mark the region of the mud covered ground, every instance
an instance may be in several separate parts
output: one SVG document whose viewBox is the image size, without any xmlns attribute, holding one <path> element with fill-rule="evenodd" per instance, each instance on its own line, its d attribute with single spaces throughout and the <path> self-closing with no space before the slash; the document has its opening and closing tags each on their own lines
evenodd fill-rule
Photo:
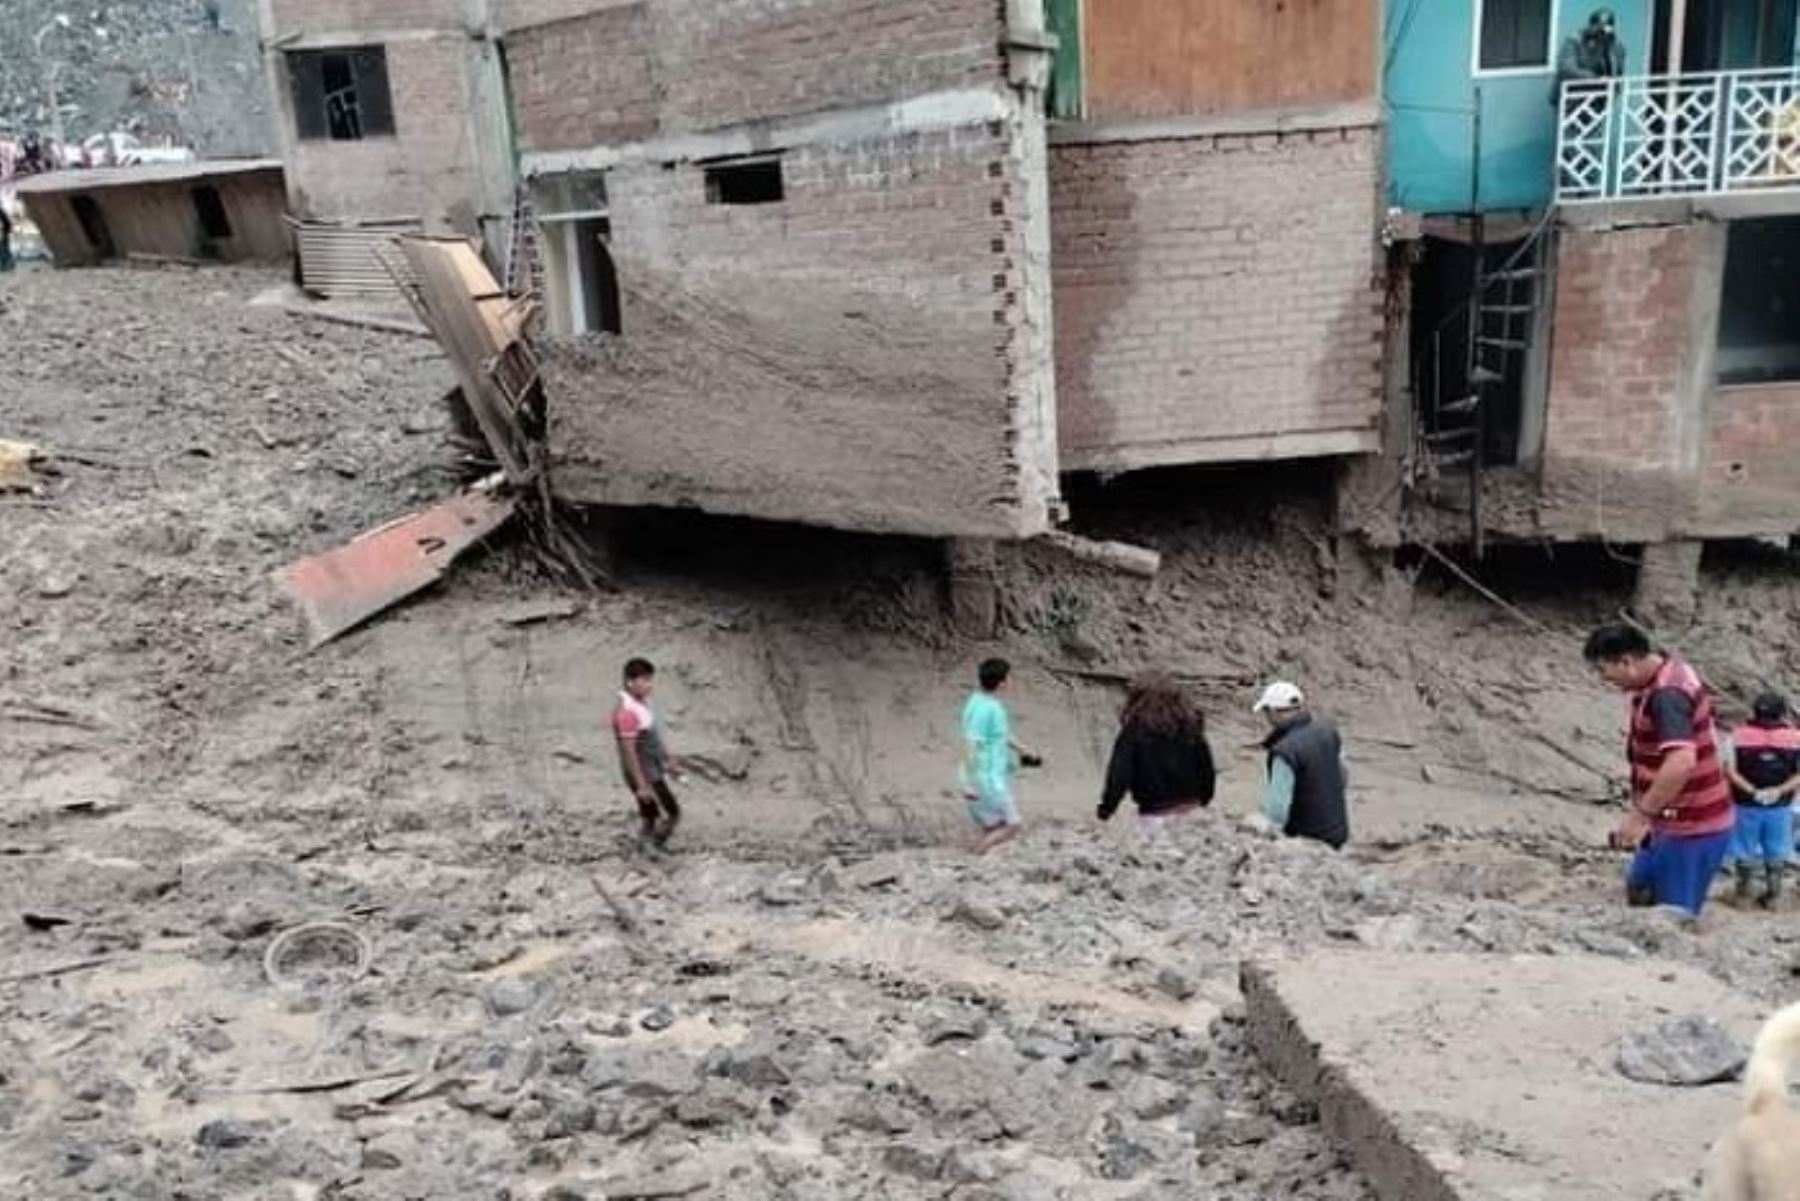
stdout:
<svg viewBox="0 0 1800 1201">
<path fill-rule="evenodd" d="M 435 402 L 450 377 L 429 342 L 304 322 L 253 300 L 280 279 L 248 272 L 103 272 L 20 275 L 0 285 L 0 436 L 42 443 L 56 466 L 38 495 L 0 498 L 0 1189 L 27 1198 L 1154 1198 L 1372 1195 L 1244 1049 L 1235 980 L 1244 957 L 1316 945 L 1662 957 L 1695 964 L 1766 1002 L 1792 995 L 1800 945 L 1793 917 L 1717 907 L 1698 930 L 1621 908 L 1604 840 L 1622 714 L 1579 665 L 1577 631 L 1621 603 L 1626 574 L 1603 556 L 1503 555 L 1486 577 L 1522 605 L 1528 626 L 1446 578 L 1338 553 L 1305 472 L 1156 477 L 1073 493 L 1083 529 L 1158 546 L 1167 564 L 1154 584 L 1126 583 L 1033 551 L 1012 562 L 1006 638 L 974 647 L 945 632 L 932 547 L 665 516 L 629 524 L 616 594 L 558 593 L 521 550 L 500 546 L 387 620 L 309 655 L 267 572 L 452 492 L 458 470 Z M 1217 809 L 1163 844 L 1090 817 L 1123 675 L 1149 662 L 1183 672 L 1206 707 L 1225 776 Z M 1254 800 L 1257 759 L 1247 707 L 1259 678 L 1294 675 L 1343 726 L 1353 759 L 1357 844 L 1345 856 L 1258 839 L 1235 820 Z M 1022 792 L 1031 832 L 1001 857 L 970 862 L 948 782 L 956 706 L 977 658 L 999 651 L 1019 663 L 1018 726 L 1050 759 Z M 1787 649 L 1800 591 L 1783 557 L 1739 552 L 1711 566 L 1699 626 L 1681 638 L 1730 700 L 1796 674 Z M 690 766 L 687 821 L 669 855 L 640 854 L 600 724 L 624 656 L 657 659 L 662 711 Z M 306 922 L 329 922 L 341 941 L 302 940 L 268 972 L 271 943 Z"/>
</svg>

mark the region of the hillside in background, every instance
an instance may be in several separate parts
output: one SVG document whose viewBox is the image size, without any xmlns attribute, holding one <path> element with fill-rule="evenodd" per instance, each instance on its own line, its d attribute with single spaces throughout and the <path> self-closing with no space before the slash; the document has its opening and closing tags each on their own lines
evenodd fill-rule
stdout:
<svg viewBox="0 0 1800 1201">
<path fill-rule="evenodd" d="M 0 128 L 15 133 L 54 130 L 48 97 L 53 82 L 67 136 L 72 142 L 102 131 L 127 130 L 150 142 L 170 138 L 208 157 L 255 156 L 275 151 L 269 93 L 262 74 L 254 3 L 249 0 L 136 0 L 98 5 L 72 0 L 7 0 L 0 4 Z"/>
</svg>

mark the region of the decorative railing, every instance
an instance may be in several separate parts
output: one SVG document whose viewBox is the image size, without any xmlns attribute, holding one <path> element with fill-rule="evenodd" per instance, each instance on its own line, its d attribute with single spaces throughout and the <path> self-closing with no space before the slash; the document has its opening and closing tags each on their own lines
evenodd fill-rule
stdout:
<svg viewBox="0 0 1800 1201">
<path fill-rule="evenodd" d="M 1800 66 L 1764 70 L 1568 81 L 1559 97 L 1556 196 L 1560 203 L 1757 193 L 1800 189 Z"/>
</svg>

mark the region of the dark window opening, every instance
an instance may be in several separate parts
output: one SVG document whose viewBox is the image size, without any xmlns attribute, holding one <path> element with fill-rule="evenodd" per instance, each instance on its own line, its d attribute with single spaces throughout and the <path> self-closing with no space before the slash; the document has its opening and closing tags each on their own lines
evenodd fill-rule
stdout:
<svg viewBox="0 0 1800 1201">
<path fill-rule="evenodd" d="M 1467 438 L 1454 435 L 1479 423 L 1482 463 L 1491 466 L 1514 465 L 1521 461 L 1533 325 L 1537 309 L 1537 279 L 1528 273 L 1537 260 L 1519 256 L 1519 241 L 1489 243 L 1482 251 L 1483 270 L 1490 277 L 1481 305 L 1472 304 L 1476 250 L 1469 243 L 1429 236 L 1413 275 L 1412 348 L 1415 374 L 1414 391 L 1421 428 L 1428 436 L 1440 436 L 1445 450 L 1467 450 Z M 1481 339 L 1472 349 L 1471 337 Z"/>
<path fill-rule="evenodd" d="M 570 301 L 575 309 L 575 332 L 620 334 L 622 328 L 619 289 L 616 271 L 607 243 L 609 224 L 603 220 L 580 220 L 572 223 L 576 258 L 576 287 Z"/>
<path fill-rule="evenodd" d="M 360 140 L 367 137 L 391 135 L 395 132 L 391 93 L 383 47 L 357 47 L 338 50 L 289 52 L 287 56 L 297 135 L 304 140 Z"/>
<path fill-rule="evenodd" d="M 1058 39 L 1045 98 L 1048 115 L 1054 119 L 1078 119 L 1083 113 L 1082 80 L 1082 41 L 1081 16 L 1082 0 L 1048 0 L 1045 11 L 1047 30 Z"/>
<path fill-rule="evenodd" d="M 221 197 L 217 189 L 209 185 L 202 185 L 191 189 L 191 197 L 204 237 L 210 240 L 230 239 L 233 235 L 233 230 Z"/>
<path fill-rule="evenodd" d="M 1800 7 L 1795 0 L 1686 0 L 1681 66 L 1684 73 L 1780 67 L 1793 63 L 1800 22 Z M 1654 0 L 1651 70 L 1657 72 L 1665 70 L 1672 27 L 1672 0 Z"/>
<path fill-rule="evenodd" d="M 1551 18 L 1554 0 L 1481 0 L 1479 65 L 1482 70 L 1495 70 L 1548 67 L 1551 61 Z"/>
<path fill-rule="evenodd" d="M 1736 221 L 1730 224 L 1721 303 L 1717 355 L 1719 382 L 1741 384 L 1800 380 L 1800 216 Z"/>
<path fill-rule="evenodd" d="M 72 208 L 86 240 L 98 259 L 114 258 L 116 252 L 115 245 L 100 207 L 92 197 L 85 195 L 77 195 L 71 199 Z"/>
<path fill-rule="evenodd" d="M 709 203 L 727 205 L 749 205 L 781 202 L 784 198 L 783 176 L 779 159 L 753 160 L 705 167 L 706 194 Z"/>
</svg>

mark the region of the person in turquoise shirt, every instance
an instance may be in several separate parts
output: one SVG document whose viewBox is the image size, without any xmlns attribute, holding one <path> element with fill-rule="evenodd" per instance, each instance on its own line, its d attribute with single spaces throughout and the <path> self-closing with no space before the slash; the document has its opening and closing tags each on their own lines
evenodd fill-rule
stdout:
<svg viewBox="0 0 1800 1201">
<path fill-rule="evenodd" d="M 978 669 L 978 689 L 970 695 L 963 708 L 961 720 L 964 749 L 959 772 L 961 790 L 971 819 L 980 831 L 974 849 L 978 856 L 1016 838 L 1022 829 L 1012 782 L 1015 765 L 1035 766 L 1042 761 L 1011 737 L 1009 712 L 1002 696 L 1010 684 L 1010 664 L 996 657 L 983 662 Z"/>
</svg>

